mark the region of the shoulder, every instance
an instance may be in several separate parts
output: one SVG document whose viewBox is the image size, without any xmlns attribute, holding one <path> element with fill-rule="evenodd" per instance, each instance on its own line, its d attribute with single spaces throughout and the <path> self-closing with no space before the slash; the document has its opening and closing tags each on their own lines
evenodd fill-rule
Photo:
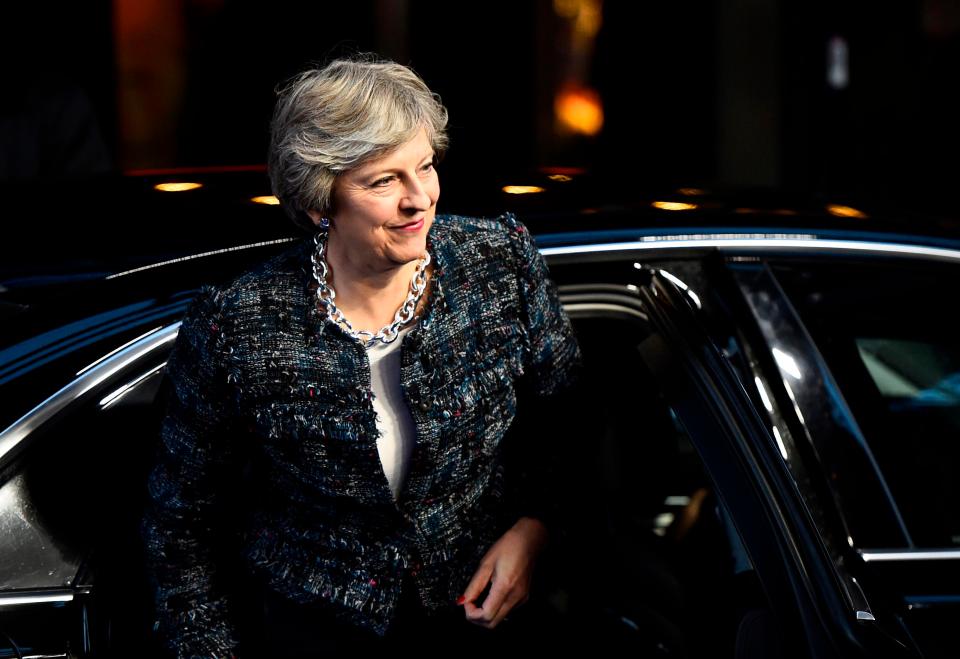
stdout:
<svg viewBox="0 0 960 659">
<path fill-rule="evenodd" d="M 437 215 L 431 233 L 435 244 L 446 246 L 453 257 L 463 256 L 466 250 L 487 258 L 499 254 L 512 261 L 518 260 L 522 261 L 530 257 L 528 252 L 536 249 L 528 229 L 514 213 L 508 211 L 496 216 L 472 216 L 451 214 Z"/>
<path fill-rule="evenodd" d="M 437 214 L 434 221 L 434 225 L 438 231 L 446 233 L 454 233 L 471 234 L 482 233 L 503 234 L 521 223 L 513 212 L 508 211 L 496 216 L 473 216 L 454 214 Z"/>
<path fill-rule="evenodd" d="M 268 288 L 279 285 L 292 277 L 298 276 L 310 264 L 310 255 L 315 245 L 313 236 L 305 236 L 291 240 L 289 245 L 279 253 L 249 268 L 227 283 L 225 289 L 232 291 L 248 291 L 264 287 Z"/>
<path fill-rule="evenodd" d="M 284 300 L 292 300 L 294 295 L 299 292 L 298 285 L 310 264 L 309 258 L 313 245 L 313 236 L 292 239 L 279 253 L 256 264 L 229 279 L 215 284 L 209 283 L 201 286 L 193 304 L 209 311 L 215 308 L 220 315 L 229 315 L 242 307 L 259 306 L 264 297 L 281 304 Z"/>
</svg>

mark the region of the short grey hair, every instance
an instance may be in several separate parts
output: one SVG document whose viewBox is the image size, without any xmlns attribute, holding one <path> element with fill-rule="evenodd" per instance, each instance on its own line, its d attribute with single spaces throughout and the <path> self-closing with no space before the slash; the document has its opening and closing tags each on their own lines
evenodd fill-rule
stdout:
<svg viewBox="0 0 960 659">
<path fill-rule="evenodd" d="M 332 212 L 332 190 L 337 174 L 387 154 L 415 137 L 423 127 L 439 162 L 449 145 L 446 130 L 448 114 L 440 99 L 411 68 L 369 53 L 363 53 L 346 58 L 335 59 L 323 67 L 304 70 L 276 89 L 277 101 L 271 123 L 268 171 L 273 192 L 290 218 L 298 227 L 311 231 L 317 229 L 306 211 L 315 210 L 325 215 Z"/>
</svg>

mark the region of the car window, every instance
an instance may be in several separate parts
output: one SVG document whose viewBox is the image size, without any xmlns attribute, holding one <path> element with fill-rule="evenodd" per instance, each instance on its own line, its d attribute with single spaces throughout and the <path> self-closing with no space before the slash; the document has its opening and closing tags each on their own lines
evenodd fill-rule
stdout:
<svg viewBox="0 0 960 659">
<path fill-rule="evenodd" d="M 598 637 L 616 638 L 618 645 L 639 656 L 780 656 L 781 649 L 749 639 L 747 629 L 755 622 L 767 632 L 778 627 L 748 552 L 681 420 L 644 364 L 639 347 L 650 337 L 646 322 L 607 315 L 600 317 L 572 316 L 585 359 L 585 378 L 578 387 L 582 414 L 566 415 L 565 430 L 582 439 L 566 474 L 576 474 L 568 493 L 566 534 L 554 557 L 556 571 L 549 580 L 558 601 L 565 602 L 560 626 L 574 634 L 570 641 L 594 642 Z"/>
<path fill-rule="evenodd" d="M 960 547 L 960 487 L 955 476 L 960 463 L 960 323 L 952 310 L 951 293 L 960 282 L 960 268 L 943 264 L 846 261 L 803 265 L 779 264 L 773 269 L 823 356 L 857 422 L 900 511 L 915 547 Z"/>
</svg>

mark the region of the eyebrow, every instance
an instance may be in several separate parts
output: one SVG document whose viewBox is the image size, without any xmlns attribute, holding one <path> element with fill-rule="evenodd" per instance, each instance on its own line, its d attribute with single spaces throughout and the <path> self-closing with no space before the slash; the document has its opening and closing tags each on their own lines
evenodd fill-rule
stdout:
<svg viewBox="0 0 960 659">
<path fill-rule="evenodd" d="M 380 170 L 382 169 L 373 170 L 369 176 L 376 176 L 385 173 L 392 173 L 398 170 L 394 168 L 387 168 Z M 434 150 L 431 150 L 428 154 L 422 157 L 419 162 L 422 163 L 428 159 L 432 159 L 436 154 Z"/>
</svg>

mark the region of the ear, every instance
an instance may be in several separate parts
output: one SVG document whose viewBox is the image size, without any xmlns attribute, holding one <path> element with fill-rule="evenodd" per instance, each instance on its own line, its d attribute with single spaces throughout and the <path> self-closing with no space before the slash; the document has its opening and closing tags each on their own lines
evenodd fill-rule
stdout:
<svg viewBox="0 0 960 659">
<path fill-rule="evenodd" d="M 322 214 L 315 210 L 306 211 L 308 215 L 316 226 L 319 226 L 320 220 L 322 218 Z"/>
</svg>

